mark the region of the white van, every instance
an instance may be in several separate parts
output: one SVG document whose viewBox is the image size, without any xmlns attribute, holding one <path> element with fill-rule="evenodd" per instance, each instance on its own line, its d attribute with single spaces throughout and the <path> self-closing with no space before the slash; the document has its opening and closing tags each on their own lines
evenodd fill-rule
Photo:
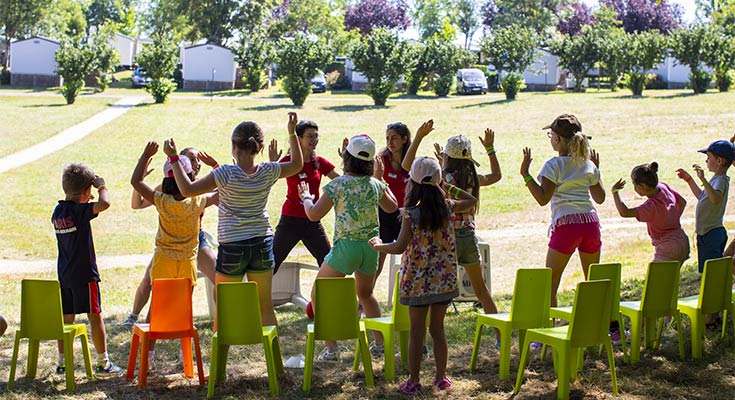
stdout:
<svg viewBox="0 0 735 400">
<path fill-rule="evenodd" d="M 484 74 L 481 70 L 475 68 L 457 69 L 457 93 L 464 94 L 479 93 L 486 94 L 488 90 L 487 80 Z"/>
</svg>

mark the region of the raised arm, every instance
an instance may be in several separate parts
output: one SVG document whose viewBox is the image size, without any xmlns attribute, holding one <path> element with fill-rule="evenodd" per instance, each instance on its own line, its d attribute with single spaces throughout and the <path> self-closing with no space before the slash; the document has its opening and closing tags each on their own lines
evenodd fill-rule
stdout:
<svg viewBox="0 0 735 400">
<path fill-rule="evenodd" d="M 280 162 L 281 170 L 279 178 L 283 178 L 291 176 L 299 172 L 303 167 L 303 159 L 301 150 L 295 130 L 298 119 L 296 112 L 288 112 L 288 131 L 289 135 L 290 157 L 291 155 L 289 162 Z"/>
<path fill-rule="evenodd" d="M 679 168 L 681 169 L 677 169 L 677 176 L 683 180 L 687 183 L 695 198 L 699 198 L 701 194 L 702 190 L 697 184 L 689 173 L 685 169 Z"/>
<path fill-rule="evenodd" d="M 387 213 L 392 213 L 398 210 L 397 201 L 394 195 L 388 186 L 383 195 L 379 201 L 379 205 L 382 210 Z"/>
<path fill-rule="evenodd" d="M 605 201 L 606 197 L 606 193 L 601 179 L 598 179 L 598 183 L 589 187 L 589 192 L 592 198 L 597 204 L 601 204 Z M 600 162 L 599 155 L 595 150 L 591 150 L 590 159 L 598 170 Z"/>
<path fill-rule="evenodd" d="M 98 214 L 103 211 L 110 207 L 111 203 L 109 195 L 109 191 L 106 186 L 104 178 L 99 176 L 95 175 L 92 185 L 98 189 L 98 201 L 94 203 L 93 208 L 93 213 Z"/>
<path fill-rule="evenodd" d="M 130 182 L 134 189 L 142 198 L 144 200 L 152 204 L 154 201 L 154 190 L 144 182 L 147 167 L 150 163 L 152 156 L 157 153 L 159 146 L 155 141 L 149 141 L 144 149 L 132 174 Z"/>
<path fill-rule="evenodd" d="M 501 180 L 502 175 L 499 163 L 494 146 L 494 139 L 495 135 L 494 131 L 488 128 L 484 133 L 484 137 L 479 138 L 489 158 L 491 173 L 483 175 L 478 175 L 479 186 L 489 186 Z"/>
<path fill-rule="evenodd" d="M 613 198 L 617 209 L 620 216 L 625 218 L 634 217 L 638 217 L 638 212 L 636 208 L 628 208 L 622 200 L 620 196 L 619 191 L 623 189 L 626 183 L 623 179 L 619 179 L 612 187 Z"/>
<path fill-rule="evenodd" d="M 527 147 L 523 149 L 523 160 L 521 164 L 520 171 L 521 175 L 524 179 L 526 186 L 533 197 L 539 205 L 544 206 L 550 201 L 554 193 L 556 186 L 552 181 L 544 177 L 543 177 L 539 185 L 529 173 L 529 168 L 532 161 L 532 153 L 530 148 Z"/>
<path fill-rule="evenodd" d="M 695 163 L 693 166 L 698 177 L 702 183 L 702 187 L 706 192 L 708 197 L 714 205 L 716 205 L 723 201 L 724 195 L 721 191 L 716 190 L 706 179 L 702 167 Z"/>
<path fill-rule="evenodd" d="M 178 161 L 178 157 L 174 140 L 171 138 L 164 141 L 164 151 L 171 162 L 175 180 L 181 194 L 185 197 L 190 197 L 211 192 L 216 188 L 216 183 L 213 174 L 210 172 L 202 178 L 192 182 L 189 177 L 185 174 L 183 169 Z"/>
<path fill-rule="evenodd" d="M 454 208 L 454 212 L 464 212 L 470 210 L 477 205 L 477 200 L 472 194 L 453 185 L 442 182 L 442 188 L 446 193 L 448 198 L 454 199 L 455 204 Z"/>
<path fill-rule="evenodd" d="M 434 123 L 432 118 L 422 124 L 418 129 L 416 133 L 415 137 L 408 149 L 406 154 L 401 163 L 401 167 L 406 171 L 410 171 L 413 162 L 416 156 L 417 150 L 421 142 L 430 132 L 434 130 L 433 123 Z"/>
</svg>

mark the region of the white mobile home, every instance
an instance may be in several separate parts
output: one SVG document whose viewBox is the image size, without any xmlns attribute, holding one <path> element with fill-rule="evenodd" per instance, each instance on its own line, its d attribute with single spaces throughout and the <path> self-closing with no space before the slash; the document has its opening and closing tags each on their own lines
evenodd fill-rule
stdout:
<svg viewBox="0 0 735 400">
<path fill-rule="evenodd" d="M 523 74 L 528 90 L 535 91 L 555 90 L 560 81 L 562 70 L 558 64 L 558 57 L 552 54 L 546 49 L 540 49 L 537 54 L 536 58 L 531 66 L 525 70 Z"/>
<path fill-rule="evenodd" d="M 183 69 L 184 89 L 199 90 L 233 90 L 237 65 L 235 61 L 235 55 L 227 48 L 214 44 L 203 44 L 184 48 Z"/>
<path fill-rule="evenodd" d="M 120 33 L 116 33 L 110 40 L 110 44 L 117 50 L 121 67 L 133 67 L 135 60 L 135 39 Z"/>
<path fill-rule="evenodd" d="M 55 58 L 55 54 L 60 47 L 60 43 L 50 39 L 36 36 L 28 39 L 11 42 L 10 58 L 11 85 L 18 86 L 51 87 L 61 85 L 61 77 L 56 73 L 57 65 Z"/>
</svg>

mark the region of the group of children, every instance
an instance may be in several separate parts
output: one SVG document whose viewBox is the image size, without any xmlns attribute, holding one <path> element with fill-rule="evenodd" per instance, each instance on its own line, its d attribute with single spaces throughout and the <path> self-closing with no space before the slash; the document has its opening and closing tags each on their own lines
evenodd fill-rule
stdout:
<svg viewBox="0 0 735 400">
<path fill-rule="evenodd" d="M 448 303 L 458 295 L 457 265 L 463 265 L 485 313 L 498 312 L 482 277 L 475 216 L 479 208 L 479 187 L 497 183 L 502 176 L 494 145 L 495 133 L 488 128 L 480 139 L 490 162 L 490 174 L 478 174 L 469 139 L 462 135 L 450 137 L 444 148 L 435 143 L 436 158 L 416 157 L 420 142 L 433 131 L 433 119 L 418 127 L 414 141 L 407 126 L 399 122 L 386 126 L 386 148 L 377 155 L 375 141 L 365 134 L 346 139 L 341 150 L 343 169 L 341 176 L 332 163 L 315 153 L 319 138 L 317 123 L 298 120 L 296 113 L 288 113 L 289 153 L 283 158 L 274 139 L 268 147 L 270 162 L 255 163 L 266 144 L 263 132 L 255 122 L 242 122 L 233 130 L 231 142 L 234 164 L 220 165 L 204 152 L 192 158 L 178 154 L 173 138 L 165 141 L 163 149 L 167 156 L 162 184 L 154 190 L 144 183 L 150 161 L 160 146 L 154 142 L 148 142 L 133 172 L 134 206 L 155 205 L 160 217 L 155 249 L 147 278 L 188 278 L 195 286 L 197 262 L 202 250 L 201 216 L 207 205 L 218 204 L 218 246 L 213 282 L 257 281 L 263 325 L 277 324 L 271 300 L 271 277 L 299 240 L 321 264 L 317 277 L 355 276 L 360 309 L 369 317 L 381 316 L 373 290 L 386 254 L 403 254 L 399 286 L 400 302 L 408 306 L 411 324 L 409 346 L 409 377 L 399 389 L 410 396 L 420 388 L 419 374 L 428 316 L 436 368 L 433 385 L 441 391 L 452 387 L 446 374 L 447 346 L 443 323 Z M 599 217 L 593 203 L 602 204 L 606 196 L 599 172 L 599 159 L 576 117 L 565 113 L 544 128 L 558 156 L 545 162 L 536 180 L 529 172 L 533 154 L 525 147 L 520 172 L 529 191 L 539 205 L 552 204 L 546 267 L 552 268 L 552 305 L 556 305 L 556 293 L 563 272 L 573 252 L 578 250 L 585 277 L 590 264 L 599 262 L 601 245 Z M 59 246 L 58 268 L 65 322 L 72 322 L 75 314 L 88 313 L 98 357 L 97 373 L 118 373 L 121 369 L 113 364 L 106 353 L 94 249 L 89 221 L 111 205 L 103 180 L 82 164 L 70 164 L 64 168 L 62 183 L 67 198 L 59 203 L 52 218 Z M 619 215 L 647 222 L 657 260 L 685 261 L 689 256 L 689 243 L 679 221 L 687 201 L 657 177 L 658 163 L 635 166 L 631 175 L 635 192 L 649 198 L 636 208 L 628 208 L 619 196 L 626 183 L 621 179 L 611 188 Z M 728 140 L 714 142 L 706 149 L 708 170 L 716 175 L 706 182 L 702 167 L 693 165 L 702 187 L 683 168 L 677 171 L 698 199 L 696 227 L 700 273 L 704 260 L 723 256 L 727 234 L 722 224 L 730 180 L 725 173 L 735 158 L 735 147 Z M 274 235 L 265 208 L 273 183 L 286 177 L 287 197 Z M 334 236 L 331 245 L 320 221 L 333 207 L 335 211 Z M 337 360 L 337 344 L 329 341 L 318 360 Z M 370 352 L 382 355 L 382 337 L 377 332 Z M 214 169 L 196 180 L 201 161 Z M 99 201 L 91 203 L 91 187 L 98 188 Z M 618 326 L 611 326 L 612 339 L 621 338 Z M 331 179 L 320 191 L 321 179 L 325 175 Z M 733 243 L 727 252 L 735 253 Z M 64 366 L 61 352 L 59 368 Z"/>
</svg>

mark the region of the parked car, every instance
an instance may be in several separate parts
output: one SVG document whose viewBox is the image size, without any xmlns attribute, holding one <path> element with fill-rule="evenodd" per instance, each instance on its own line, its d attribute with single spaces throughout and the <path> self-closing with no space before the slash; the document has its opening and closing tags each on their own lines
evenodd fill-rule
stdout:
<svg viewBox="0 0 735 400">
<path fill-rule="evenodd" d="M 312 88 L 312 92 L 315 93 L 322 93 L 326 92 L 326 81 L 325 74 L 321 71 L 319 71 L 316 76 L 311 79 Z"/>
<path fill-rule="evenodd" d="M 487 80 L 484 74 L 481 70 L 474 68 L 467 68 L 457 70 L 457 92 L 462 94 L 479 93 L 485 94 L 488 90 Z"/>
<path fill-rule="evenodd" d="M 132 75 L 132 88 L 139 88 L 147 86 L 153 80 L 146 75 L 146 70 L 143 68 L 136 68 Z"/>
</svg>

